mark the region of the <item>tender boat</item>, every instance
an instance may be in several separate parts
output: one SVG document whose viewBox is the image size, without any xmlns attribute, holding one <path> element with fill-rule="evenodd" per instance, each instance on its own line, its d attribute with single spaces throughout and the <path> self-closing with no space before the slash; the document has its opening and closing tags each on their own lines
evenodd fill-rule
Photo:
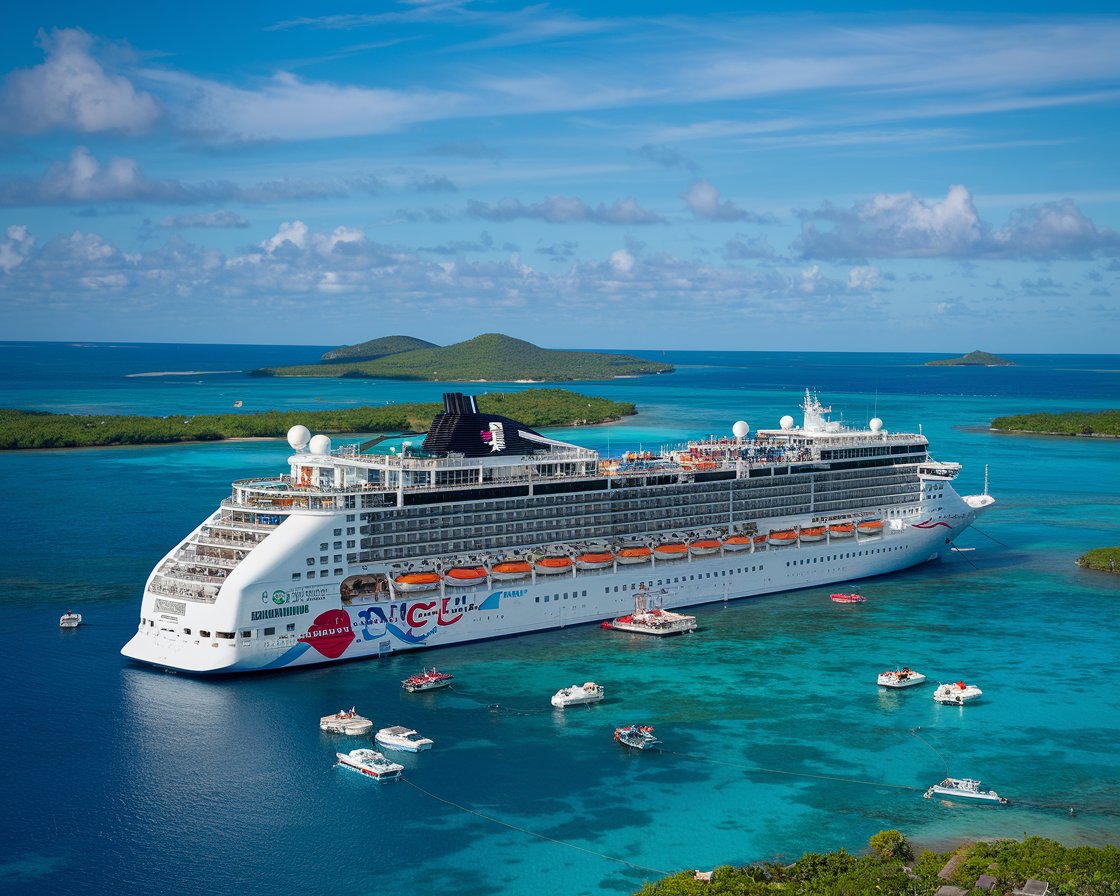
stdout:
<svg viewBox="0 0 1120 896">
<path fill-rule="evenodd" d="M 574 685 L 560 690 L 551 697 L 551 704 L 555 707 L 562 708 L 567 706 L 589 704 L 599 702 L 604 699 L 604 691 L 603 687 L 593 682 L 585 682 L 582 686 Z"/>
<path fill-rule="evenodd" d="M 433 668 L 429 670 L 425 670 L 402 681 L 402 688 L 409 692 L 416 692 L 437 689 L 449 686 L 453 678 L 452 674 L 440 672 Z"/>
<path fill-rule="evenodd" d="M 651 550 L 648 546 L 640 544 L 628 544 L 619 548 L 616 553 L 616 559 L 619 564 L 637 564 L 649 562 L 651 557 Z"/>
<path fill-rule="evenodd" d="M 953 705 L 962 705 L 967 702 L 973 701 L 981 697 L 983 692 L 979 687 L 972 685 L 967 685 L 963 680 L 948 684 L 940 684 L 934 693 L 933 699 L 940 704 Z"/>
<path fill-rule="evenodd" d="M 653 727 L 648 725 L 631 725 L 614 730 L 614 739 L 628 747 L 643 750 L 662 743 L 653 733 Z"/>
<path fill-rule="evenodd" d="M 883 672 L 878 675 L 878 683 L 879 687 L 898 688 L 904 688 L 919 684 L 926 681 L 926 676 L 907 667 L 902 667 L 897 669 Z"/>
<path fill-rule="evenodd" d="M 357 714 L 353 706 L 349 711 L 343 710 L 331 715 L 320 717 L 320 729 L 327 732 L 350 735 L 363 735 L 372 730 L 372 721 Z"/>
<path fill-rule="evenodd" d="M 60 617 L 59 624 L 61 628 L 76 628 L 81 624 L 82 620 L 81 614 L 76 613 L 68 609 L 66 613 Z"/>
<path fill-rule="evenodd" d="M 337 761 L 339 766 L 349 769 L 376 780 L 391 780 L 399 778 L 405 767 L 393 762 L 380 753 L 370 749 L 356 749 L 346 753 L 336 753 Z"/>
<path fill-rule="evenodd" d="M 924 798 L 930 798 L 936 795 L 950 797 L 958 797 L 998 804 L 1007 804 L 1008 800 L 998 795 L 994 790 L 981 788 L 981 782 L 973 779 L 966 779 L 946 778 L 941 782 L 930 787 L 924 794 Z"/>
<path fill-rule="evenodd" d="M 532 566 L 528 561 L 517 559 L 506 559 L 491 566 L 491 577 L 496 580 L 514 580 L 527 577 L 532 572 Z"/>
<path fill-rule="evenodd" d="M 395 577 L 393 581 L 397 590 L 404 591 L 417 591 L 430 590 L 438 587 L 440 580 L 439 574 L 433 571 L 422 571 L 402 574 Z"/>
<path fill-rule="evenodd" d="M 635 593 L 635 608 L 632 614 L 626 615 L 601 623 L 603 629 L 661 636 L 679 634 L 693 631 L 697 628 L 696 617 L 664 610 L 662 604 L 665 591 L 653 592 L 642 590 Z"/>
<path fill-rule="evenodd" d="M 563 555 L 547 555 L 536 561 L 535 566 L 537 574 L 554 575 L 567 573 L 571 571 L 573 565 L 573 561 L 570 557 Z"/>
<path fill-rule="evenodd" d="M 832 593 L 829 598 L 834 602 L 839 603 L 865 603 L 867 598 L 857 593 Z"/>
<path fill-rule="evenodd" d="M 380 729 L 375 736 L 375 742 L 383 748 L 408 752 L 418 752 L 431 749 L 434 742 L 430 739 L 422 736 L 414 730 L 399 725 Z"/>
<path fill-rule="evenodd" d="M 732 535 L 723 539 L 722 544 L 723 550 L 728 551 L 738 551 L 747 550 L 751 547 L 752 541 L 751 536 L 745 535 Z"/>
</svg>

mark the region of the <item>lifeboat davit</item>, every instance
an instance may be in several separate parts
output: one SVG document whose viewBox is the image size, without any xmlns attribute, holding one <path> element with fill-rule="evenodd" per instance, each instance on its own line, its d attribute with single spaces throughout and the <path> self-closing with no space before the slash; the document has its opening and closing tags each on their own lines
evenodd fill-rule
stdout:
<svg viewBox="0 0 1120 896">
<path fill-rule="evenodd" d="M 829 535 L 834 538 L 843 537 L 851 537 L 855 531 L 855 527 L 854 523 L 848 522 L 843 523 L 835 523 L 828 526 Z"/>
<path fill-rule="evenodd" d="M 798 539 L 798 534 L 796 530 L 792 529 L 786 530 L 772 530 L 769 534 L 767 540 L 770 545 L 781 546 L 796 544 Z"/>
<path fill-rule="evenodd" d="M 565 573 L 571 570 L 573 562 L 570 557 L 562 555 L 548 555 L 536 561 L 535 567 L 538 574 L 552 575 Z"/>
<path fill-rule="evenodd" d="M 722 544 L 719 539 L 713 538 L 698 538 L 689 543 L 689 551 L 694 555 L 708 555 L 716 553 L 720 550 Z"/>
<path fill-rule="evenodd" d="M 881 535 L 883 528 L 883 521 L 877 518 L 861 520 L 857 525 L 857 530 L 859 534 L 867 536 L 872 535 Z"/>
<path fill-rule="evenodd" d="M 815 542 L 824 540 L 827 533 L 827 526 L 821 526 L 801 527 L 799 535 L 801 542 Z"/>
<path fill-rule="evenodd" d="M 753 539 L 747 535 L 731 535 L 722 540 L 722 546 L 725 551 L 739 551 L 749 549 Z"/>
<path fill-rule="evenodd" d="M 444 581 L 447 585 L 464 587 L 476 585 L 485 582 L 487 578 L 487 573 L 485 568 L 481 566 L 458 566 L 445 570 Z"/>
<path fill-rule="evenodd" d="M 575 566 L 579 569 L 587 570 L 605 568 L 613 565 L 614 561 L 614 554 L 610 551 L 604 548 L 602 549 L 586 551 L 576 556 L 574 562 Z"/>
<path fill-rule="evenodd" d="M 648 546 L 639 544 L 633 544 L 620 547 L 616 553 L 616 558 L 619 564 L 636 564 L 649 562 L 651 555 L 651 551 Z"/>
<path fill-rule="evenodd" d="M 402 591 L 421 591 L 435 589 L 440 581 L 440 575 L 435 572 L 428 571 L 407 573 L 396 576 L 393 580 L 396 589 Z"/>
<path fill-rule="evenodd" d="M 688 545 L 683 542 L 672 541 L 660 544 L 655 547 L 653 553 L 658 560 L 677 560 L 682 559 L 688 555 Z"/>
<path fill-rule="evenodd" d="M 523 578 L 527 576 L 531 573 L 532 567 L 529 562 L 521 560 L 506 560 L 495 564 L 491 568 L 491 576 L 496 580 L 513 580 Z"/>
</svg>

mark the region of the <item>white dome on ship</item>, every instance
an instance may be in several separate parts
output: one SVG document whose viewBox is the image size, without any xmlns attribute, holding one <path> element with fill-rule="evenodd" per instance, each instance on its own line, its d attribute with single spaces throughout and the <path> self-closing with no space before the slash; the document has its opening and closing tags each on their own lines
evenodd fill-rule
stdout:
<svg viewBox="0 0 1120 896">
<path fill-rule="evenodd" d="M 733 435 L 738 439 L 742 439 L 747 436 L 750 430 L 750 425 L 746 422 L 742 420 L 735 422 L 732 428 Z"/>
<path fill-rule="evenodd" d="M 789 415 L 785 415 L 779 421 L 781 429 L 785 430 L 789 430 L 793 428 L 794 422 L 793 417 Z"/>
<path fill-rule="evenodd" d="M 307 447 L 311 437 L 310 431 L 306 426 L 300 425 L 295 425 L 289 429 L 287 436 L 287 440 L 292 449 L 298 452 L 303 450 Z"/>
<path fill-rule="evenodd" d="M 309 445 L 309 449 L 312 454 L 321 455 L 329 455 L 331 448 L 331 441 L 329 437 L 322 434 L 318 434 L 311 438 Z"/>
<path fill-rule="evenodd" d="M 877 433 L 880 432 L 883 426 L 883 422 L 880 418 L 876 417 L 870 420 L 869 425 L 870 430 Z"/>
</svg>

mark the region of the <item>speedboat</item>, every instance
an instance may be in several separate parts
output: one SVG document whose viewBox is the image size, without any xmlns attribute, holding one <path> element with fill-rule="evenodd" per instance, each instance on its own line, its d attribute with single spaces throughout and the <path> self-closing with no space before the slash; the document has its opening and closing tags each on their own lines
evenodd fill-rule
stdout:
<svg viewBox="0 0 1120 896">
<path fill-rule="evenodd" d="M 75 613 L 68 609 L 65 614 L 60 617 L 59 624 L 61 628 L 76 628 L 81 624 L 82 620 L 81 614 Z"/>
<path fill-rule="evenodd" d="M 582 686 L 575 685 L 561 689 L 552 696 L 551 703 L 554 707 L 562 708 L 567 706 L 596 703 L 604 700 L 604 691 L 603 687 L 593 682 L 585 682 Z"/>
<path fill-rule="evenodd" d="M 452 674 L 439 672 L 435 667 L 429 670 L 425 670 L 402 681 L 402 688 L 409 692 L 414 692 L 431 690 L 449 686 L 453 678 Z"/>
<path fill-rule="evenodd" d="M 631 725 L 614 730 L 614 739 L 628 747 L 643 750 L 662 743 L 653 733 L 653 727 L 648 725 Z"/>
<path fill-rule="evenodd" d="M 372 728 L 372 721 L 357 714 L 353 706 L 349 711 L 343 710 L 331 715 L 320 717 L 320 727 L 322 731 L 351 735 L 360 735 L 368 733 Z"/>
<path fill-rule="evenodd" d="M 356 749 L 346 753 L 336 753 L 337 765 L 349 769 L 376 780 L 391 780 L 399 778 L 405 767 L 393 762 L 380 753 L 370 749 Z"/>
<path fill-rule="evenodd" d="M 950 797 L 958 797 L 998 804 L 1007 804 L 1008 800 L 998 795 L 994 790 L 981 788 L 981 782 L 973 779 L 967 779 L 946 778 L 941 782 L 932 786 L 925 792 L 924 797 L 928 799 L 936 795 Z"/>
<path fill-rule="evenodd" d="M 840 603 L 865 603 L 867 598 L 857 593 L 831 593 L 830 598 L 833 602 Z"/>
<path fill-rule="evenodd" d="M 940 704 L 955 705 L 962 705 L 967 702 L 973 701 L 981 697 L 983 692 L 978 686 L 968 685 L 963 681 L 958 681 L 950 684 L 940 684 L 933 694 L 933 699 Z"/>
<path fill-rule="evenodd" d="M 919 684 L 926 680 L 926 676 L 907 667 L 902 667 L 897 669 L 883 672 L 878 675 L 878 685 L 882 687 L 895 688 L 904 688 Z"/>
<path fill-rule="evenodd" d="M 414 730 L 399 726 L 394 726 L 380 729 L 375 736 L 375 742 L 383 748 L 409 752 L 417 752 L 431 749 L 434 741 L 420 735 Z"/>
</svg>

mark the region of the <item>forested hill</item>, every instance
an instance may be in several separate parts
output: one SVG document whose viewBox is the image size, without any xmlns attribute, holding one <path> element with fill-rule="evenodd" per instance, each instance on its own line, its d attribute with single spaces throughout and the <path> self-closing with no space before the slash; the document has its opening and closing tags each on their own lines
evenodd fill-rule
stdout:
<svg viewBox="0 0 1120 896">
<path fill-rule="evenodd" d="M 434 343 L 408 336 L 397 335 L 377 338 L 354 345 L 343 346 L 324 353 L 321 357 L 321 362 L 356 361 L 374 360 L 386 356 L 415 350 L 439 347 Z"/>
<path fill-rule="evenodd" d="M 355 377 L 438 381 L 553 382 L 611 379 L 617 377 L 673 372 L 673 365 L 628 355 L 545 349 L 528 342 L 500 334 L 485 334 L 467 341 L 444 347 L 424 348 L 401 352 L 367 361 L 349 361 L 264 369 L 253 372 L 258 375 L 279 376 Z"/>
</svg>

